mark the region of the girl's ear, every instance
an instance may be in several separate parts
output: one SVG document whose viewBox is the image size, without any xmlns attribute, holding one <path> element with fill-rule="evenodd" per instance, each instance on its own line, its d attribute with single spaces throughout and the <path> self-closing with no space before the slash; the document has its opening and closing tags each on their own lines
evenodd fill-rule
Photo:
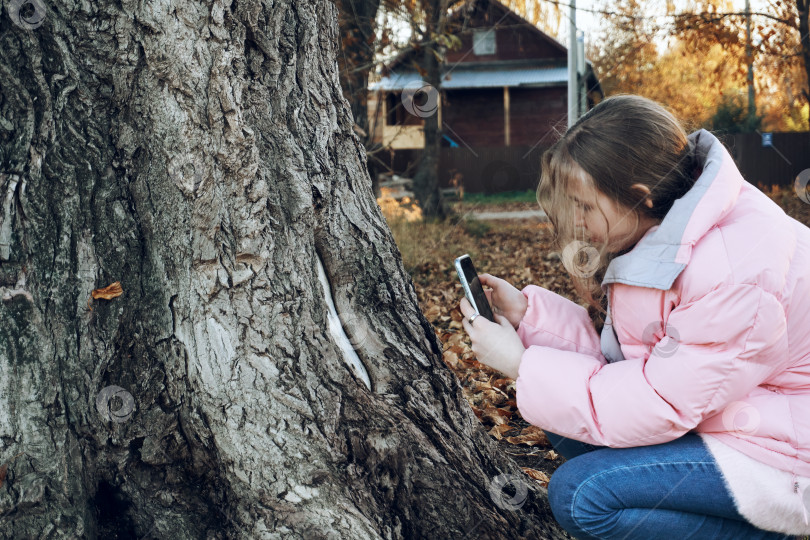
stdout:
<svg viewBox="0 0 810 540">
<path fill-rule="evenodd" d="M 649 208 L 653 208 L 653 201 L 649 196 L 651 192 L 648 186 L 640 183 L 636 183 L 631 186 L 631 189 L 635 190 L 640 192 L 641 196 L 645 197 L 644 204 Z"/>
</svg>

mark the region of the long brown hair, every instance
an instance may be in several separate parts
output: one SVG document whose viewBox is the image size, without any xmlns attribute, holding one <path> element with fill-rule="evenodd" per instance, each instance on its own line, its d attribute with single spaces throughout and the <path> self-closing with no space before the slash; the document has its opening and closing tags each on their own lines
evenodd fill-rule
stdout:
<svg viewBox="0 0 810 540">
<path fill-rule="evenodd" d="M 588 304 L 597 327 L 601 328 L 606 312 L 606 296 L 600 285 L 610 260 L 621 253 L 608 252 L 607 237 L 599 246 L 587 243 L 583 233 L 576 228 L 576 208 L 569 189 L 573 181 L 583 181 L 627 209 L 636 220 L 637 230 L 639 217 L 646 216 L 660 222 L 678 198 L 682 197 L 694 184 L 696 166 L 693 149 L 682 126 L 672 113 L 656 102 L 637 95 L 617 95 L 605 99 L 583 116 L 550 148 L 543 154 L 541 178 L 537 190 L 537 200 L 549 217 L 555 232 L 554 242 L 579 294 Z M 636 183 L 647 187 L 649 194 L 633 187 Z M 598 208 L 604 217 L 604 209 Z"/>
</svg>

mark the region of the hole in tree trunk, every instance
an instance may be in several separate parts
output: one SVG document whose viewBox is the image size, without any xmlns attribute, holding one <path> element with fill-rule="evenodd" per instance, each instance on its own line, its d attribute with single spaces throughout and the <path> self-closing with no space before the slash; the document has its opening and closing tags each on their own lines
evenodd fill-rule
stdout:
<svg viewBox="0 0 810 540">
<path fill-rule="evenodd" d="M 123 495 L 119 489 L 103 481 L 99 484 L 94 503 L 98 512 L 99 537 L 109 539 L 137 539 L 134 524 L 130 516 L 131 504 Z"/>
</svg>

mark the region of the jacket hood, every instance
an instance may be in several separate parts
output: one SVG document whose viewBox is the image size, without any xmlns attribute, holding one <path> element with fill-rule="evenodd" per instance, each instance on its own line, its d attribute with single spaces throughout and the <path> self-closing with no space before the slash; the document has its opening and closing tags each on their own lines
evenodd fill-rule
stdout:
<svg viewBox="0 0 810 540">
<path fill-rule="evenodd" d="M 659 225 L 651 227 L 630 252 L 616 257 L 609 263 L 601 285 L 604 289 L 608 283 L 619 283 L 668 290 L 689 261 L 693 245 L 710 230 L 732 208 L 738 197 L 744 180 L 738 171 L 728 151 L 716 137 L 704 128 L 688 136 L 690 147 L 702 172 L 691 189 L 682 197 L 676 201 Z"/>
</svg>

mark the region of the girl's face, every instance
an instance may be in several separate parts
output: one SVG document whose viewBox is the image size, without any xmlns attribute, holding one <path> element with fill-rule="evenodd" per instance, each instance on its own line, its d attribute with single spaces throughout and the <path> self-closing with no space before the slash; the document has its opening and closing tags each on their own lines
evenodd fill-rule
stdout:
<svg viewBox="0 0 810 540">
<path fill-rule="evenodd" d="M 578 232 L 584 233 L 591 243 L 597 244 L 608 243 L 607 250 L 611 252 L 621 252 L 635 245 L 653 225 L 659 224 L 659 222 L 617 202 L 597 189 L 583 171 L 579 178 L 571 180 L 571 188 L 569 193 L 573 200 L 576 210 L 576 225 Z"/>
</svg>

